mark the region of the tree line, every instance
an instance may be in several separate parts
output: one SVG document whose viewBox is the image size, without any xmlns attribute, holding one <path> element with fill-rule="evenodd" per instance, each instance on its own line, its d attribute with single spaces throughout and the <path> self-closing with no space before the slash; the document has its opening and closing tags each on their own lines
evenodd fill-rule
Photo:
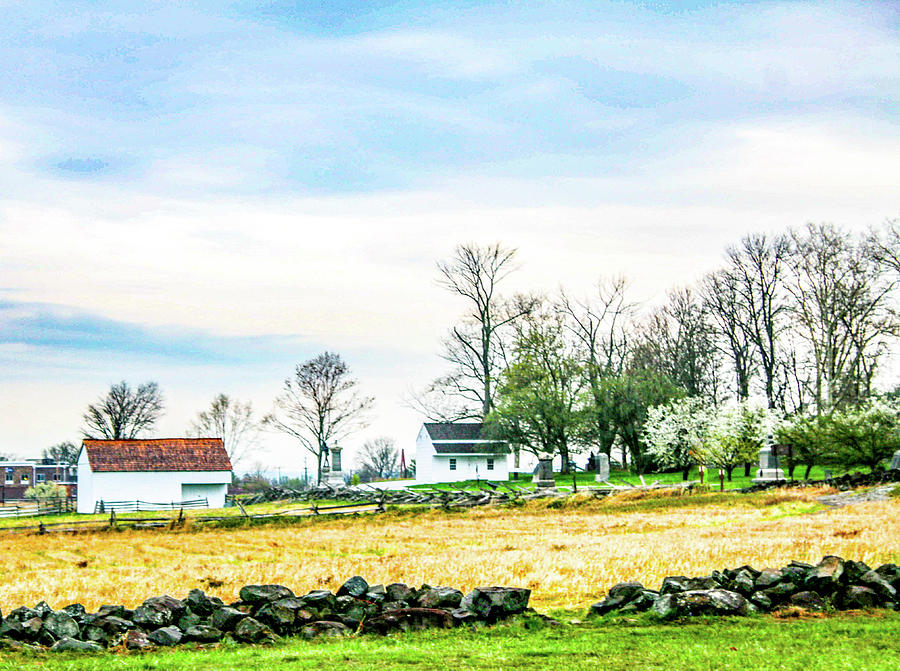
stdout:
<svg viewBox="0 0 900 671">
<path fill-rule="evenodd" d="M 829 454 L 848 454 L 837 446 L 837 424 L 873 407 L 876 376 L 899 332 L 895 296 L 900 273 L 900 219 L 858 235 L 831 224 L 811 224 L 779 234 L 751 234 L 725 249 L 720 267 L 692 285 L 670 289 L 663 304 L 646 309 L 632 297 L 625 278 L 601 278 L 590 296 L 576 297 L 563 288 L 553 295 L 503 295 L 503 282 L 516 268 L 516 250 L 499 245 L 458 245 L 451 259 L 438 264 L 438 283 L 464 299 L 468 310 L 443 341 L 441 354 L 449 369 L 409 401 L 432 421 L 480 420 L 517 449 L 560 456 L 567 472 L 573 453 L 586 450 L 621 454 L 622 464 L 640 473 L 664 466 L 679 468 L 654 439 L 652 410 L 682 400 L 689 417 L 707 417 L 705 433 L 689 457 L 728 469 L 752 459 L 750 447 L 760 448 L 760 422 L 780 439 L 799 441 L 798 433 L 786 434 L 788 424 L 770 417 L 815 419 L 815 426 L 830 426 L 830 435 L 820 434 L 818 443 L 831 445 Z M 751 398 L 762 398 L 762 408 L 750 408 Z"/>
</svg>

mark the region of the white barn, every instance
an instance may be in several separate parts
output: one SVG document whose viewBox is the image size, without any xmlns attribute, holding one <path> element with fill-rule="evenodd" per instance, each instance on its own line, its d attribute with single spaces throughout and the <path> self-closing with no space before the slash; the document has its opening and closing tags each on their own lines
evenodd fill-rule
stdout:
<svg viewBox="0 0 900 671">
<path fill-rule="evenodd" d="M 231 481 L 231 464 L 222 440 L 218 438 L 191 439 L 115 440 L 83 440 L 77 463 L 78 486 L 77 495 L 77 512 L 92 514 L 98 501 L 142 501 L 156 503 L 167 503 L 206 498 L 211 508 L 224 507 L 227 488 Z"/>
<path fill-rule="evenodd" d="M 509 448 L 506 442 L 485 437 L 483 423 L 425 423 L 420 430 L 416 442 L 416 482 L 421 483 L 451 482 L 476 479 L 489 480 L 509 480 Z"/>
</svg>

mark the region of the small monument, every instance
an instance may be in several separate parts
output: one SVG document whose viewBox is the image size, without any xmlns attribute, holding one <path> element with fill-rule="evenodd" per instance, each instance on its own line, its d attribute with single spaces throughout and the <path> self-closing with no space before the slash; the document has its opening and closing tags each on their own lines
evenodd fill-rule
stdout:
<svg viewBox="0 0 900 671">
<path fill-rule="evenodd" d="M 767 482 L 785 480 L 785 476 L 783 470 L 778 467 L 778 459 L 771 433 L 767 438 L 766 442 L 766 446 L 759 450 L 760 467 L 753 482 Z"/>
<path fill-rule="evenodd" d="M 890 463 L 889 469 L 895 469 L 900 470 L 900 450 L 897 450 L 894 454 Z"/>
<path fill-rule="evenodd" d="M 341 464 L 341 452 L 342 448 L 335 446 L 330 448 L 331 460 L 331 466 L 326 477 L 326 483 L 334 487 L 343 487 L 345 484 Z"/>
<path fill-rule="evenodd" d="M 599 453 L 596 458 L 596 468 L 595 481 L 603 483 L 608 481 L 610 476 L 610 471 L 609 456 L 603 453 Z"/>
<path fill-rule="evenodd" d="M 538 462 L 533 481 L 536 488 L 555 488 L 555 481 L 553 477 L 552 459 L 540 458 Z"/>
</svg>

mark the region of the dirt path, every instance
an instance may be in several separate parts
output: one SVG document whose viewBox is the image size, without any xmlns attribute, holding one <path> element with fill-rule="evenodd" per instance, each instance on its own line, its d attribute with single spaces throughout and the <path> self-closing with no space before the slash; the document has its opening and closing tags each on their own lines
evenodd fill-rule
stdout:
<svg viewBox="0 0 900 671">
<path fill-rule="evenodd" d="M 890 499 L 890 494 L 893 489 L 899 485 L 892 483 L 862 490 L 848 491 L 837 494 L 818 497 L 817 500 L 827 506 L 837 508 L 860 503 L 876 501 L 884 501 Z"/>
</svg>

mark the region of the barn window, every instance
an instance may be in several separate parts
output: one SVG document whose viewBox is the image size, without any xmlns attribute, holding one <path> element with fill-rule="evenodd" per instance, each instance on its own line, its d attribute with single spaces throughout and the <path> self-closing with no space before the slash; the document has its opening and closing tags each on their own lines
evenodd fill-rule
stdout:
<svg viewBox="0 0 900 671">
<path fill-rule="evenodd" d="M 487 470 L 494 470 L 494 459 L 488 457 L 487 462 Z"/>
<path fill-rule="evenodd" d="M 454 458 L 450 458 L 449 461 L 449 468 L 452 472 L 453 471 L 457 470 L 457 460 Z"/>
</svg>

